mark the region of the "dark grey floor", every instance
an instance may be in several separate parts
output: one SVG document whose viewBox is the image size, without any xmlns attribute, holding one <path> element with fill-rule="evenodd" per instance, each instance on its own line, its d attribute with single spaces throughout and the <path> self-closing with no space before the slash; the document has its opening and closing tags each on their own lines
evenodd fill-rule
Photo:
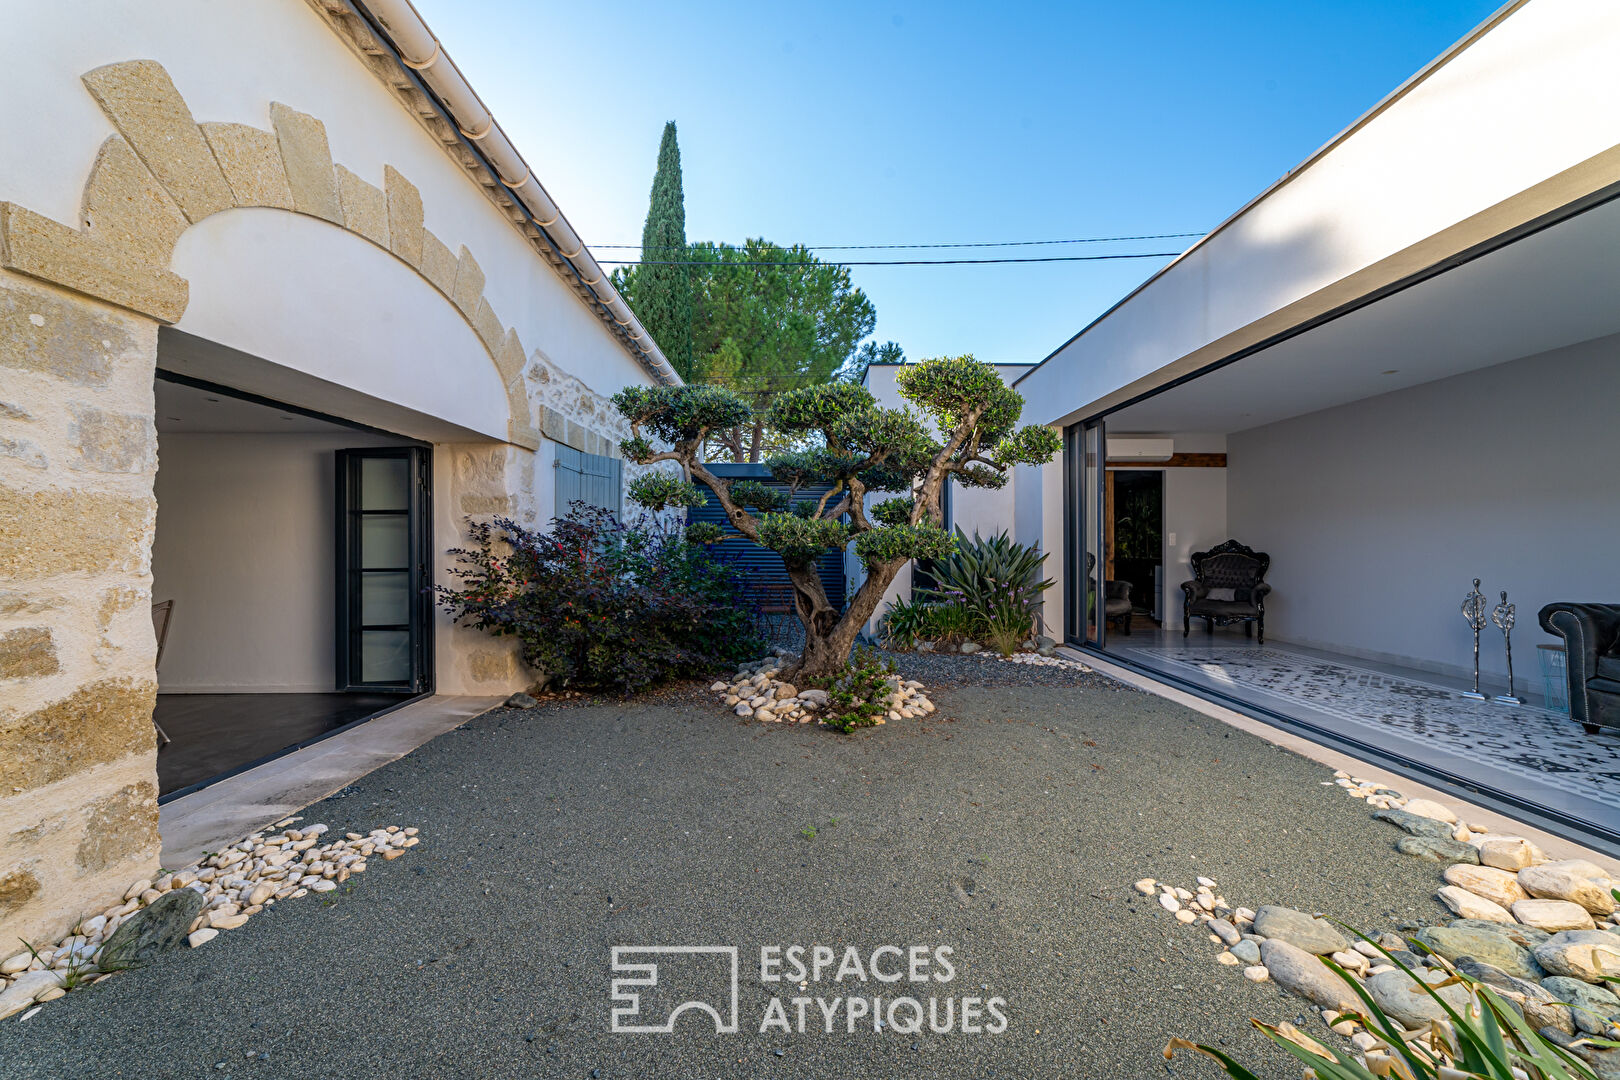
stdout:
<svg viewBox="0 0 1620 1080">
<path fill-rule="evenodd" d="M 626 1078 L 1217 1077 L 1211 1063 L 1158 1057 L 1170 1035 L 1225 1043 L 1266 1078 L 1298 1078 L 1299 1066 L 1269 1048 L 1246 1020 L 1299 1018 L 1302 1003 L 1213 963 L 1214 947 L 1131 889 L 1133 879 L 1215 877 L 1233 904 L 1276 902 L 1329 911 L 1367 929 L 1435 915 L 1436 867 L 1393 852 L 1396 832 L 1322 782 L 1327 769 L 1152 695 L 1093 686 L 967 687 L 936 689 L 937 717 L 841 736 L 809 727 L 741 723 L 700 694 L 490 712 L 305 812 L 338 832 L 396 823 L 421 827 L 424 843 L 396 862 L 379 862 L 336 893 L 286 902 L 211 943 L 49 1004 L 30 1021 L 0 1023 L 0 1078 L 63 1077 Z M 874 984 L 762 984 L 757 973 L 760 946 L 952 946 L 957 978 L 922 995 L 1006 997 L 1004 1034 L 759 1033 L 769 997 L 893 993 Z M 722 1035 L 690 1018 L 671 1036 L 610 1032 L 610 950 L 617 945 L 732 945 L 741 949 L 740 1032 Z"/>
<path fill-rule="evenodd" d="M 1515 690 L 1530 701 L 1517 707 L 1466 699 L 1461 695 L 1472 683 L 1442 675 L 1268 639 L 1263 647 L 1235 627 L 1209 631 L 1198 621 L 1185 639 L 1178 623 L 1167 630 L 1138 624 L 1131 635 L 1109 635 L 1107 652 L 1239 703 L 1278 713 L 1313 728 L 1424 766 L 1478 793 L 1526 801 L 1544 813 L 1560 815 L 1574 826 L 1620 840 L 1620 738 L 1611 733 L 1589 735 L 1566 715 L 1542 707 L 1540 671 L 1519 672 Z M 1556 831 L 1575 836 L 1571 828 L 1547 822 Z M 1486 693 L 1506 693 L 1505 685 L 1486 686 Z M 1535 650 L 1527 649 L 1527 663 L 1535 663 Z"/>
<path fill-rule="evenodd" d="M 402 697 L 388 694 L 295 693 L 287 694 L 158 694 L 154 718 L 172 740 L 159 748 L 158 765 L 160 796 L 190 787 L 399 704 Z"/>
</svg>

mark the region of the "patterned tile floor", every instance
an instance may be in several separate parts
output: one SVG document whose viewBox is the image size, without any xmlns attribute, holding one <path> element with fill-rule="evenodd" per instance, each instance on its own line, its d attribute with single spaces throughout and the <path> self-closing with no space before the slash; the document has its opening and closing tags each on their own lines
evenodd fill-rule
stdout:
<svg viewBox="0 0 1620 1080">
<path fill-rule="evenodd" d="M 1531 705 L 1511 707 L 1468 699 L 1436 677 L 1380 670 L 1368 662 L 1273 644 L 1260 647 L 1250 642 L 1186 642 L 1172 635 L 1150 645 L 1115 637 L 1108 648 L 1136 662 L 1340 735 L 1445 771 L 1471 786 L 1508 793 L 1620 834 L 1620 738 L 1607 735 L 1590 736 L 1566 716 Z"/>
</svg>

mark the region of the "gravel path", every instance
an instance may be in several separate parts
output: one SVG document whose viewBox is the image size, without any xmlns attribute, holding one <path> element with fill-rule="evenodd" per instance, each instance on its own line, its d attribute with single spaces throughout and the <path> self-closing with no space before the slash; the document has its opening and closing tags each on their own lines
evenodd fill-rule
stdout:
<svg viewBox="0 0 1620 1080">
<path fill-rule="evenodd" d="M 336 892 L 282 903 L 213 942 L 51 1003 L 30 1021 L 0 1021 L 0 1078 L 47 1077 L 598 1077 L 1217 1077 L 1213 1064 L 1181 1057 L 1167 1067 L 1158 1056 L 1170 1034 L 1229 1045 L 1264 1078 L 1300 1075 L 1247 1025 L 1247 1016 L 1295 1020 L 1304 1003 L 1214 963 L 1211 944 L 1130 888 L 1133 879 L 1215 877 L 1231 903 L 1326 910 L 1368 929 L 1435 915 L 1435 866 L 1393 853 L 1394 831 L 1330 788 L 1326 769 L 1176 705 L 1085 676 L 960 657 L 905 657 L 907 675 L 930 673 L 938 714 L 844 737 L 809 727 L 750 724 L 716 711 L 703 687 L 679 687 L 628 702 L 594 701 L 490 712 L 305 812 L 337 830 L 416 824 L 425 842 L 397 861 L 377 865 Z M 719 1035 L 689 1015 L 674 1035 L 610 1033 L 610 947 L 640 944 L 741 946 L 740 1033 Z M 1003 996 L 1009 1028 L 999 1035 L 873 1033 L 869 1017 L 853 1033 L 826 1033 L 812 1004 L 805 1033 L 758 1032 L 769 998 L 849 996 Z M 951 946 L 956 978 L 947 984 L 810 983 L 760 983 L 761 944 L 857 946 Z"/>
</svg>

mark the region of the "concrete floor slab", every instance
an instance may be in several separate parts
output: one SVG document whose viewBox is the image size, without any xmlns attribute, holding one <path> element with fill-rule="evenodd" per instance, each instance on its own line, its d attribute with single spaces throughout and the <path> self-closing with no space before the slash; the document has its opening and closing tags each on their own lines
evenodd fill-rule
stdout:
<svg viewBox="0 0 1620 1080">
<path fill-rule="evenodd" d="M 159 813 L 164 867 L 182 867 L 258 829 L 329 796 L 376 769 L 411 752 L 437 736 L 502 703 L 502 697 L 434 695 L 163 805 Z"/>
</svg>

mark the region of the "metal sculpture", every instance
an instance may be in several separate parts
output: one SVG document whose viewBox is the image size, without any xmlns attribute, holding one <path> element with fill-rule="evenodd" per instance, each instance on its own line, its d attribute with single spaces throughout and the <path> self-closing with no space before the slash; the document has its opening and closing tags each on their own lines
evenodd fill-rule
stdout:
<svg viewBox="0 0 1620 1080">
<path fill-rule="evenodd" d="M 1473 582 L 1473 589 L 1465 598 L 1461 607 L 1462 614 L 1473 632 L 1474 670 L 1474 689 L 1470 692 L 1462 692 L 1463 697 L 1482 701 L 1488 699 L 1480 690 L 1480 633 L 1487 622 L 1486 599 L 1480 590 L 1481 579 L 1475 578 Z"/>
<path fill-rule="evenodd" d="M 1507 694 L 1496 696 L 1494 700 L 1500 704 L 1516 706 L 1522 704 L 1522 700 L 1515 695 L 1512 663 L 1510 634 L 1515 622 L 1515 605 L 1508 602 L 1506 590 L 1500 593 L 1501 600 L 1492 610 L 1492 623 L 1503 631 L 1506 653 L 1507 669 L 1509 685 Z"/>
</svg>

